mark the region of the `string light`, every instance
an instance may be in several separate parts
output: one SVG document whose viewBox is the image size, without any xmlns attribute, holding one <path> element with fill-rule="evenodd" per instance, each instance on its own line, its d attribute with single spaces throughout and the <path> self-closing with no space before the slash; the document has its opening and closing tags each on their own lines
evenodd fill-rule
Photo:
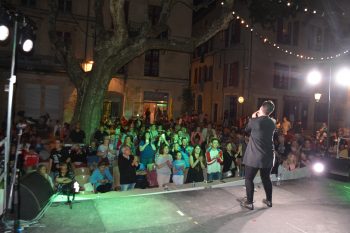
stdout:
<svg viewBox="0 0 350 233">
<path fill-rule="evenodd" d="M 323 60 L 328 59 L 326 60 L 337 58 L 350 52 L 348 51 L 350 50 L 346 50 L 333 56 L 321 57 L 313 57 L 307 56 L 291 51 L 282 48 L 275 43 L 271 42 L 271 40 L 266 36 L 256 31 L 255 34 L 262 42 L 269 45 L 274 48 L 278 50 L 280 50 L 286 54 L 294 56 L 299 59 L 312 60 Z M 252 26 L 249 26 L 249 24 L 245 24 L 245 22 L 244 18 L 239 15 L 235 12 L 233 10 L 232 15 L 236 15 L 236 19 L 239 20 L 240 18 L 240 24 L 241 22 L 243 28 L 249 29 L 252 33 L 256 29 Z M 312 12 L 315 14 L 318 12 L 314 9 Z M 304 11 L 307 12 L 309 8 L 305 8 Z"/>
</svg>

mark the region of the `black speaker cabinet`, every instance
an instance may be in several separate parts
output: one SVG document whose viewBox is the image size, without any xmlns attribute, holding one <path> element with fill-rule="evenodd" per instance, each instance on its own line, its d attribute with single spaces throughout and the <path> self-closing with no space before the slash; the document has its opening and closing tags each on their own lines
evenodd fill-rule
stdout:
<svg viewBox="0 0 350 233">
<path fill-rule="evenodd" d="M 54 192 L 50 184 L 43 176 L 36 172 L 33 172 L 22 177 L 20 181 L 20 194 L 19 192 L 20 198 L 20 219 L 25 220 L 30 220 L 34 219 L 47 203 Z"/>
</svg>

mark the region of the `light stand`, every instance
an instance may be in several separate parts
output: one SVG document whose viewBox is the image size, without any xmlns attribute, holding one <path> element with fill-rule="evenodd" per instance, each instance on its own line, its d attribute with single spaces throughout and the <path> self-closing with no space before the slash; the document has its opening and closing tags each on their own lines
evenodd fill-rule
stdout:
<svg viewBox="0 0 350 233">
<path fill-rule="evenodd" d="M 325 157 L 328 157 L 329 155 L 330 139 L 331 139 L 330 134 L 330 119 L 331 113 L 330 115 L 331 107 L 331 93 L 332 75 L 332 66 L 330 63 L 329 70 L 329 74 L 328 91 L 328 107 L 327 124 L 327 142 L 326 146 Z"/>
<path fill-rule="evenodd" d="M 16 60 L 17 46 L 17 42 L 18 24 L 17 19 L 15 19 L 14 28 L 13 42 L 12 49 L 11 72 L 9 82 L 8 98 L 7 119 L 6 135 L 5 148 L 5 160 L 4 175 L 5 173 L 4 182 L 4 202 L 3 209 L 4 207 L 3 213 L 5 217 L 7 207 L 10 205 L 7 200 L 8 200 L 7 196 L 8 188 L 8 177 L 9 171 L 8 167 L 10 154 L 11 140 L 12 115 L 13 94 L 14 88 L 14 84 L 16 83 L 15 66 Z"/>
</svg>

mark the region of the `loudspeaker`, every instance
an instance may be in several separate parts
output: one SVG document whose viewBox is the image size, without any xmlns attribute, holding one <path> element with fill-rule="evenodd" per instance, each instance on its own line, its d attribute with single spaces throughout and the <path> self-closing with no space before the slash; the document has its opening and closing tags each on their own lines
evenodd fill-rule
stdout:
<svg viewBox="0 0 350 233">
<path fill-rule="evenodd" d="M 48 180 L 37 172 L 33 172 L 22 177 L 20 181 L 19 196 L 20 200 L 19 205 L 20 214 L 19 218 L 23 220 L 30 220 L 34 219 L 47 203 L 54 192 Z"/>
</svg>

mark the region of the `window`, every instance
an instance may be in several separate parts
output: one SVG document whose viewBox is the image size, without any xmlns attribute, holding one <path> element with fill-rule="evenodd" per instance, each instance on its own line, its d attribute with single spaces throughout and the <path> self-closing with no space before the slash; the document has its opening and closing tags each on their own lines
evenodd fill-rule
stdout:
<svg viewBox="0 0 350 233">
<path fill-rule="evenodd" d="M 21 0 L 21 4 L 26 7 L 35 7 L 36 5 L 36 0 Z"/>
<path fill-rule="evenodd" d="M 229 80 L 228 85 L 231 86 L 238 87 L 239 83 L 239 63 L 237 62 L 233 63 L 230 64 L 230 69 Z"/>
<path fill-rule="evenodd" d="M 299 71 L 298 67 L 294 66 L 291 66 L 290 69 L 290 89 L 293 90 L 300 90 L 300 87 L 301 89 L 303 83 L 301 77 L 301 75 Z"/>
<path fill-rule="evenodd" d="M 149 20 L 150 20 L 152 25 L 156 25 L 158 22 L 160 18 L 161 9 L 163 9 L 160 6 L 150 5 L 148 7 L 148 12 Z"/>
<path fill-rule="evenodd" d="M 129 1 L 125 1 L 124 6 L 125 21 L 127 23 L 128 23 L 129 15 Z"/>
<path fill-rule="evenodd" d="M 275 88 L 284 89 L 288 89 L 289 85 L 289 66 L 278 63 L 275 63 L 274 66 L 274 76 L 273 87 Z"/>
<path fill-rule="evenodd" d="M 223 83 L 223 87 L 231 86 L 238 87 L 239 83 L 239 63 L 237 62 L 233 62 L 235 63 L 225 64 L 224 66 Z"/>
<path fill-rule="evenodd" d="M 213 81 L 213 66 L 211 66 L 209 67 L 208 76 L 208 81 Z"/>
<path fill-rule="evenodd" d="M 308 49 L 316 51 L 320 51 L 322 50 L 323 38 L 323 33 L 321 28 L 315 26 L 311 26 L 310 30 L 307 31 L 309 32 L 308 39 Z"/>
<path fill-rule="evenodd" d="M 198 95 L 197 98 L 197 112 L 198 114 L 202 113 L 202 95 Z"/>
<path fill-rule="evenodd" d="M 201 83 L 202 81 L 202 67 L 199 67 L 198 81 L 198 83 Z"/>
<path fill-rule="evenodd" d="M 204 66 L 203 69 L 203 78 L 204 82 L 207 82 L 208 80 L 208 70 L 207 66 Z"/>
<path fill-rule="evenodd" d="M 72 43 L 72 39 L 71 34 L 72 33 L 68 32 L 57 31 L 56 34 L 59 40 L 63 41 L 64 43 L 65 49 L 69 49 L 67 48 L 70 47 Z"/>
<path fill-rule="evenodd" d="M 293 45 L 297 46 L 298 45 L 299 33 L 299 21 L 289 22 L 284 22 L 283 19 L 278 19 L 277 22 L 277 43 L 288 45 Z"/>
<path fill-rule="evenodd" d="M 197 84 L 198 80 L 198 68 L 195 68 L 194 77 L 194 84 Z"/>
<path fill-rule="evenodd" d="M 314 120 L 317 122 L 327 122 L 327 117 L 328 115 L 327 110 L 328 112 L 328 107 L 327 103 L 316 103 L 315 108 L 314 116 Z"/>
<path fill-rule="evenodd" d="M 239 20 L 235 20 L 237 21 L 232 22 L 230 28 L 230 45 L 232 45 L 236 44 L 240 42 L 240 34 L 241 26 Z"/>
<path fill-rule="evenodd" d="M 64 13 L 71 13 L 72 11 L 72 0 L 58 0 L 58 8 L 59 12 Z"/>
<path fill-rule="evenodd" d="M 290 45 L 291 43 L 292 27 L 290 22 L 286 24 L 285 25 L 283 19 L 278 19 L 277 24 L 277 43 L 283 44 L 287 44 Z"/>
<path fill-rule="evenodd" d="M 223 87 L 226 87 L 227 85 L 227 80 L 228 68 L 228 64 L 224 64 L 224 68 L 223 79 Z"/>
<path fill-rule="evenodd" d="M 299 21 L 295 21 L 293 24 L 293 45 L 296 46 L 298 45 L 299 33 Z"/>
<path fill-rule="evenodd" d="M 225 43 L 225 47 L 227 47 L 233 45 L 234 45 L 240 42 L 240 34 L 241 28 L 240 21 L 238 20 L 234 20 L 236 21 L 231 22 L 230 26 L 226 29 L 224 33 Z"/>
<path fill-rule="evenodd" d="M 145 76 L 159 76 L 159 50 L 150 50 L 145 53 L 144 73 Z"/>
</svg>

